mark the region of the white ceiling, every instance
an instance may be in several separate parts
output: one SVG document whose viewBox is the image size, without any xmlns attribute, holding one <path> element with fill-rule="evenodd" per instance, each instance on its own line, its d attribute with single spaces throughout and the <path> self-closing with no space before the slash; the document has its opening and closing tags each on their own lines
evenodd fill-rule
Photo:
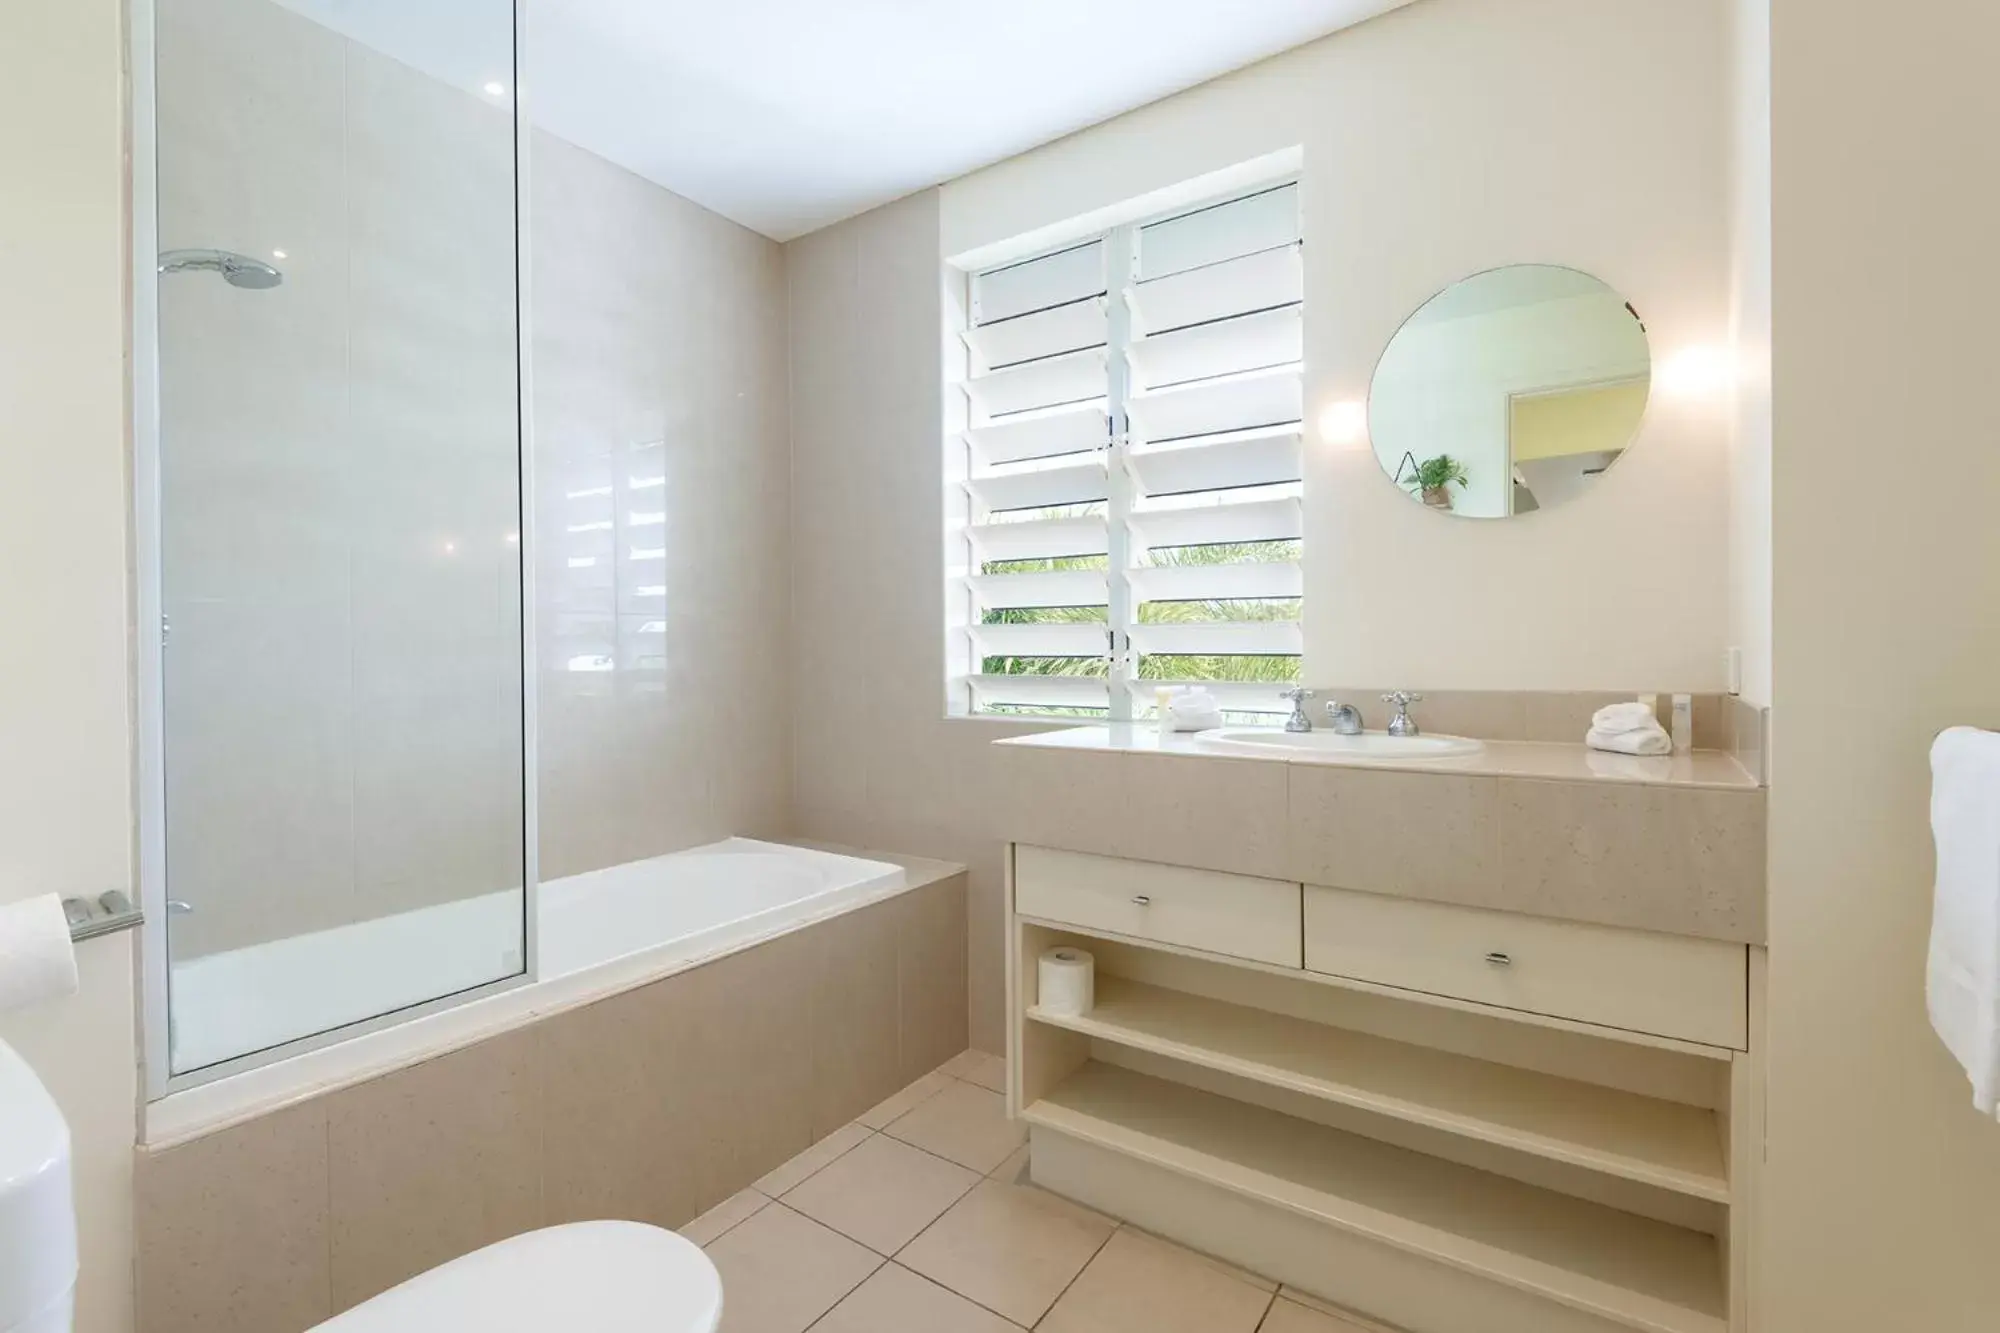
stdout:
<svg viewBox="0 0 2000 1333">
<path fill-rule="evenodd" d="M 785 240 L 1016 153 L 1404 4 L 1411 0 L 529 0 L 524 76 L 536 124 L 776 240 Z M 492 33 L 506 0 L 455 0 L 445 5 L 389 0 L 282 0 L 286 4 L 419 68 L 472 87 L 492 76 L 470 67 L 489 60 Z M 463 31 L 454 40 L 436 17 L 451 10 Z"/>
</svg>

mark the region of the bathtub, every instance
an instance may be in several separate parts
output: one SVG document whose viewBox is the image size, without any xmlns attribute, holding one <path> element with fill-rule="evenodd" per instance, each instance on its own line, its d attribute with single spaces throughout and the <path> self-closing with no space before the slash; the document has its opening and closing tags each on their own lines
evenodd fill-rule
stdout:
<svg viewBox="0 0 2000 1333">
<path fill-rule="evenodd" d="M 493 994 L 313 1044 L 265 1064 L 172 1092 L 147 1109 L 145 1142 L 165 1145 L 488 1036 L 540 1016 L 624 990 L 902 891 L 908 881 L 900 865 L 807 848 L 733 837 L 723 842 L 544 882 L 537 896 L 538 977 Z M 198 1071 L 287 1044 L 301 1032 L 324 1033 L 485 985 L 521 971 L 521 895 L 516 891 L 486 895 L 176 963 L 171 971 L 171 1041 L 178 1070 Z"/>
</svg>

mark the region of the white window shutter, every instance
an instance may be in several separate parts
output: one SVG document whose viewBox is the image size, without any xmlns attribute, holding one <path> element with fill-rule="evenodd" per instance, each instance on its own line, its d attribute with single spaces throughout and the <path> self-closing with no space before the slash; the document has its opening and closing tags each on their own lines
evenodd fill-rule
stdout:
<svg viewBox="0 0 2000 1333">
<path fill-rule="evenodd" d="M 1278 692 L 1296 679 L 1301 648 L 1303 274 L 1296 183 L 1285 183 L 974 274 L 968 279 L 963 429 L 948 443 L 961 452 L 955 471 L 950 595 L 964 611 L 954 623 L 957 696 L 973 711 L 1136 716 L 1148 711 L 1156 685 L 1207 683 L 1234 713 L 1281 712 Z"/>
</svg>

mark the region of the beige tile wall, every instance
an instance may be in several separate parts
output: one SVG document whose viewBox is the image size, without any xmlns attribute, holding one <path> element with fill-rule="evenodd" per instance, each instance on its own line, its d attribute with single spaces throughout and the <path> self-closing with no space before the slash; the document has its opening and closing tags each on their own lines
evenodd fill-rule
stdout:
<svg viewBox="0 0 2000 1333">
<path fill-rule="evenodd" d="M 246 293 L 207 275 L 181 275 L 163 286 L 166 572 L 175 631 L 168 697 L 173 894 L 196 908 L 173 922 L 175 956 L 185 958 L 518 884 L 521 840 L 517 466 L 512 138 L 507 107 L 435 81 L 266 0 L 185 0 L 160 13 L 162 245 L 286 251 L 283 287 Z M 789 469 L 785 287 L 781 246 L 539 131 L 530 140 L 531 360 L 534 396 L 542 874 L 551 878 L 741 834 L 781 834 L 788 824 Z M 506 25 L 464 36 L 507 49 Z"/>
<path fill-rule="evenodd" d="M 292 1333 L 454 1256 L 537 1225 L 618 1216 L 679 1228 L 965 1048 L 965 875 L 955 871 L 887 900 L 665 979 L 173 1148 L 138 1155 L 139 1329 L 150 1333 Z"/>
</svg>

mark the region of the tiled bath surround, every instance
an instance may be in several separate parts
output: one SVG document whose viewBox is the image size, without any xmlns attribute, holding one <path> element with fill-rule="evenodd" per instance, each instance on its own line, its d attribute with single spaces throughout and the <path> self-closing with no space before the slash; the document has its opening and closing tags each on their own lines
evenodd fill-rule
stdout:
<svg viewBox="0 0 2000 1333">
<path fill-rule="evenodd" d="M 370 1081 L 337 1090 L 182 1145 L 139 1154 L 139 1328 L 145 1333 L 293 1333 L 454 1256 L 537 1225 L 616 1216 L 678 1228 L 831 1135 L 965 1048 L 965 875 L 956 867 L 909 862 L 912 887 L 898 896 Z"/>
</svg>

